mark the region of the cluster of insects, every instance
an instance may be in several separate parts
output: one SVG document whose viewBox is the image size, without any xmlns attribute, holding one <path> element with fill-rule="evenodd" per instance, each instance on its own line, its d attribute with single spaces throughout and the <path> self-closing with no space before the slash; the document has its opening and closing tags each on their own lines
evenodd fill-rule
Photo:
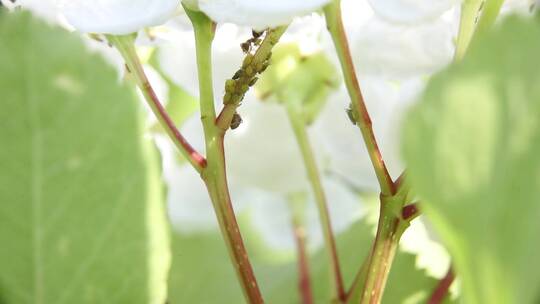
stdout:
<svg viewBox="0 0 540 304">
<path fill-rule="evenodd" d="M 259 32 L 257 31 L 252 31 L 252 36 L 246 41 L 240 44 L 242 50 L 246 55 L 240 69 L 236 71 L 232 78 L 227 80 L 225 83 L 225 94 L 223 98 L 223 102 L 225 105 L 230 104 L 240 104 L 249 88 L 253 86 L 258 80 L 257 75 L 265 71 L 269 65 L 272 53 L 270 52 L 263 58 L 257 54 L 257 51 L 264 39 L 268 34 L 268 30 Z M 242 119 L 238 113 L 235 113 L 231 122 L 230 127 L 232 129 L 237 129 L 242 122 Z"/>
</svg>

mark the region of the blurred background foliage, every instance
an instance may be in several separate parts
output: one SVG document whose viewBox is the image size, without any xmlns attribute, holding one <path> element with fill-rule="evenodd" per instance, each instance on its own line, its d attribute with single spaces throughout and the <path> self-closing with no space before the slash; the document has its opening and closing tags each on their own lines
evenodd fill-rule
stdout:
<svg viewBox="0 0 540 304">
<path fill-rule="evenodd" d="M 150 133 L 160 133 L 160 126 L 148 122 L 132 85 L 119 80 L 118 73 L 99 56 L 89 51 L 78 36 L 34 19 L 27 13 L 2 13 L 0 20 L 0 235 L 0 303 L 202 303 L 243 303 L 243 298 L 218 230 L 191 232 L 171 229 L 165 210 L 166 185 L 160 176 L 158 153 Z M 431 223 L 452 255 L 460 279 L 449 301 L 456 301 L 456 290 L 463 290 L 462 301 L 466 303 L 538 303 L 540 292 L 540 264 L 534 260 L 538 247 L 540 184 L 540 62 L 540 29 L 537 21 L 512 18 L 474 42 L 469 55 L 434 78 L 408 116 L 404 126 L 403 148 L 413 186 Z M 257 85 L 258 95 L 282 101 L 310 101 L 301 106 L 307 123 L 313 122 L 327 100 L 327 96 L 340 83 L 331 61 L 317 53 L 305 57 L 294 45 L 283 45 L 274 55 L 277 62 Z M 268 303 L 298 303 L 296 257 L 267 246 L 248 210 L 240 214 L 240 223 L 264 295 Z M 420 259 L 410 252 L 400 251 L 393 266 L 383 303 L 425 303 L 438 281 L 418 264 Z M 356 193 L 367 207 L 366 216 L 356 221 L 337 237 L 341 264 L 347 285 L 351 283 L 372 243 L 377 202 L 373 196 Z M 149 52 L 148 62 L 167 83 L 167 110 L 179 125 L 197 113 L 197 97 L 175 83 L 160 67 L 156 53 Z M 325 256 L 321 249 L 311 248 L 309 260 L 316 303 L 327 303 L 331 295 Z"/>
</svg>

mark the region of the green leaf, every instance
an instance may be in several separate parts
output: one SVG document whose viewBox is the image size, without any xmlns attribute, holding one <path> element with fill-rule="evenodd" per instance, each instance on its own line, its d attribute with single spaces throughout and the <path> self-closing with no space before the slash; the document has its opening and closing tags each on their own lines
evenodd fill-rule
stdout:
<svg viewBox="0 0 540 304">
<path fill-rule="evenodd" d="M 243 297 L 237 281 L 224 244 L 218 231 L 211 233 L 186 235 L 188 234 L 175 233 L 173 239 L 173 262 L 169 281 L 170 303 L 199 303 L 203 304 L 224 303 L 243 303 Z M 256 232 L 247 225 L 242 225 L 242 230 L 263 295 L 267 303 L 300 303 L 297 285 L 297 266 L 295 260 L 271 259 L 267 257 L 280 255 L 263 246 Z M 399 303 L 416 304 L 425 303 L 431 291 L 437 283 L 435 279 L 427 277 L 423 271 L 416 269 L 414 256 L 399 251 L 390 275 L 383 303 Z M 354 277 L 369 249 L 373 238 L 371 226 L 362 221 L 355 224 L 346 232 L 338 236 L 337 240 L 342 270 L 347 286 L 351 284 Z M 322 248 L 311 255 L 310 262 L 313 292 L 316 303 L 327 303 L 331 297 L 331 285 L 329 279 L 327 261 Z"/>
<path fill-rule="evenodd" d="M 404 152 L 412 185 L 424 203 L 423 208 L 444 240 L 453 257 L 457 272 L 461 279 L 465 303 L 536 303 L 540 294 L 540 265 L 537 261 L 540 244 L 538 237 L 540 225 L 540 72 L 538 61 L 540 50 L 540 27 L 534 20 L 510 18 L 494 31 L 480 35 L 463 61 L 432 79 L 420 104 L 412 110 L 405 125 Z"/>
<path fill-rule="evenodd" d="M 0 168 L 0 303 L 163 303 L 165 299 L 165 283 L 168 264 L 168 238 L 157 159 L 153 147 L 142 135 L 142 114 L 133 88 L 119 84 L 118 74 L 99 55 L 89 53 L 79 38 L 62 30 L 33 19 L 26 12 L 0 15 Z"/>
</svg>

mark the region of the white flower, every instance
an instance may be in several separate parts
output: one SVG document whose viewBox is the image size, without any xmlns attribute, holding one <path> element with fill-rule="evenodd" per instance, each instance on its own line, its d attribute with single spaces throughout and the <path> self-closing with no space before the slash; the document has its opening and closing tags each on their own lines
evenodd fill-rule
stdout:
<svg viewBox="0 0 540 304">
<path fill-rule="evenodd" d="M 451 262 L 450 255 L 438 239 L 437 235 L 433 235 L 433 230 L 423 218 L 418 218 L 411 223 L 411 225 L 403 235 L 400 241 L 400 248 L 404 251 L 416 255 L 416 266 L 421 269 L 425 269 L 428 275 L 441 279 L 447 272 Z"/>
<path fill-rule="evenodd" d="M 330 1 L 328 0 L 274 0 L 270 1 L 250 0 L 200 0 L 196 1 L 192 0 L 188 1 L 183 0 L 191 6 L 196 6 L 218 23 L 228 22 L 260 29 L 288 24 L 295 17 L 307 14 L 317 10 Z"/>
<path fill-rule="evenodd" d="M 256 100 L 251 93 L 247 93 L 244 104 L 238 110 L 244 122 L 235 130 L 227 133 L 225 140 L 225 147 L 229 182 L 234 186 L 239 185 L 282 194 L 286 194 L 304 191 L 309 188 L 306 178 L 306 173 L 300 151 L 283 106 L 273 103 L 263 103 Z M 181 131 L 195 148 L 204 152 L 204 137 L 202 127 L 198 113 L 183 125 Z"/>
<path fill-rule="evenodd" d="M 327 156 L 329 171 L 342 178 L 361 190 L 366 191 L 378 191 L 378 184 L 367 151 L 359 130 L 347 118 L 345 111 L 349 103 L 349 98 L 343 87 L 340 92 L 336 93 L 331 98 L 314 126 L 314 133 L 322 144 L 322 149 Z M 418 78 L 400 82 L 392 81 L 379 77 L 364 77 L 359 80 L 372 121 L 375 135 L 387 166 L 392 176 L 396 178 L 403 169 L 399 156 L 398 127 L 406 108 L 422 89 L 424 82 Z"/>
<path fill-rule="evenodd" d="M 423 22 L 428 20 L 435 19 L 451 8 L 453 6 L 461 2 L 460 0 L 368 0 L 376 14 L 392 22 L 409 23 L 414 23 Z"/>
<path fill-rule="evenodd" d="M 179 164 L 174 146 L 165 137 L 159 136 L 155 139 L 162 154 L 164 179 L 168 189 L 167 201 L 170 220 L 176 231 L 186 234 L 192 234 L 216 231 L 218 226 L 211 202 L 203 182 L 193 168 L 186 164 Z M 250 221 L 257 235 L 261 237 L 265 245 L 273 250 L 286 253 L 294 253 L 296 244 L 294 240 L 290 206 L 285 195 L 235 183 L 230 186 L 231 195 L 237 217 L 248 212 Z M 359 197 L 336 179 L 325 177 L 323 183 L 328 200 L 328 205 L 335 235 L 343 232 L 353 223 L 364 215 L 364 207 Z M 304 207 L 304 224 L 308 238 L 308 244 L 311 249 L 317 249 L 323 245 L 323 237 L 317 207 L 310 190 L 306 190 L 308 194 Z M 260 145 L 262 140 L 252 142 L 252 145 Z"/>
<path fill-rule="evenodd" d="M 172 81 L 193 96 L 198 97 L 199 91 L 198 82 L 195 44 L 193 31 L 187 30 L 181 25 L 170 25 L 170 35 L 166 38 L 167 42 L 162 44 L 158 50 L 158 58 L 160 65 L 165 74 L 170 77 Z M 232 77 L 236 70 L 241 66 L 244 55 L 241 50 L 240 45 L 252 33 L 246 29 L 241 29 L 234 25 L 228 24 L 218 26 L 213 44 L 212 52 L 214 89 L 214 94 L 217 100 L 221 99 L 224 89 L 225 80 Z"/>
<path fill-rule="evenodd" d="M 49 21 L 54 23 L 58 22 L 58 12 L 57 8 L 55 4 L 55 0 L 19 0 L 15 2 L 8 0 L 2 2 L 9 8 L 21 7 L 25 9 L 29 10 L 41 17 Z"/>
<path fill-rule="evenodd" d="M 82 32 L 110 34 L 121 35 L 136 32 L 145 27 L 159 25 L 165 22 L 172 17 L 179 6 L 179 0 L 59 0 L 60 9 L 70 24 L 76 29 Z"/>
<path fill-rule="evenodd" d="M 308 188 L 305 170 L 300 151 L 286 113 L 285 106 L 273 103 L 263 103 L 248 99 L 238 110 L 244 121 L 240 127 L 227 135 L 225 142 L 226 154 L 228 162 L 229 174 L 231 182 L 285 194 L 302 191 Z"/>
<path fill-rule="evenodd" d="M 351 40 L 351 46 L 357 68 L 360 75 L 379 75 L 385 77 L 394 77 L 399 78 L 431 74 L 446 66 L 452 60 L 454 53 L 454 24 L 441 18 L 425 23 L 414 25 L 398 25 L 389 23 L 375 17 L 366 24 Z"/>
</svg>

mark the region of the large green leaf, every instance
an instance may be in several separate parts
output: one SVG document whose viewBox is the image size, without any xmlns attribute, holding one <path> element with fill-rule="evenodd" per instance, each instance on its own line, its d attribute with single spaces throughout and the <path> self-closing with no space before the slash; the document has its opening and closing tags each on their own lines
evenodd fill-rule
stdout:
<svg viewBox="0 0 540 304">
<path fill-rule="evenodd" d="M 0 303 L 164 303 L 168 260 L 168 238 L 156 157 L 150 143 L 143 139 L 141 128 L 142 117 L 133 88 L 119 84 L 119 75 L 99 56 L 88 52 L 79 38 L 62 30 L 33 19 L 26 13 L 0 14 L 0 267 Z"/>
<path fill-rule="evenodd" d="M 424 203 L 423 208 L 443 238 L 453 257 L 456 269 L 462 281 L 465 303 L 537 303 L 540 292 L 540 263 L 537 258 L 540 247 L 538 234 L 540 230 L 540 63 L 540 27 L 535 21 L 510 18 L 494 31 L 478 37 L 465 59 L 434 78 L 429 85 L 421 103 L 412 110 L 405 125 L 404 153 L 408 164 L 411 183 Z"/>
<path fill-rule="evenodd" d="M 173 238 L 173 262 L 170 277 L 170 304 L 189 303 L 211 304 L 218 303 L 245 303 L 224 244 L 218 231 L 211 233 L 189 235 L 176 233 Z M 242 231 L 246 240 L 256 274 L 265 299 L 269 303 L 291 304 L 300 302 L 297 286 L 297 270 L 295 261 L 270 261 L 268 248 L 261 248 L 257 234 L 247 225 L 242 225 Z M 398 303 L 417 304 L 424 303 L 437 282 L 432 278 L 427 277 L 423 271 L 416 269 L 414 256 L 400 252 L 396 258 L 389 280 L 383 303 L 393 304 Z M 350 285 L 363 259 L 368 253 L 373 236 L 371 227 L 363 221 L 355 224 L 346 232 L 337 237 L 337 241 L 345 282 Z M 331 285 L 329 280 L 327 260 L 322 249 L 312 254 L 310 260 L 312 287 L 316 303 L 329 303 L 331 295 Z"/>
</svg>

